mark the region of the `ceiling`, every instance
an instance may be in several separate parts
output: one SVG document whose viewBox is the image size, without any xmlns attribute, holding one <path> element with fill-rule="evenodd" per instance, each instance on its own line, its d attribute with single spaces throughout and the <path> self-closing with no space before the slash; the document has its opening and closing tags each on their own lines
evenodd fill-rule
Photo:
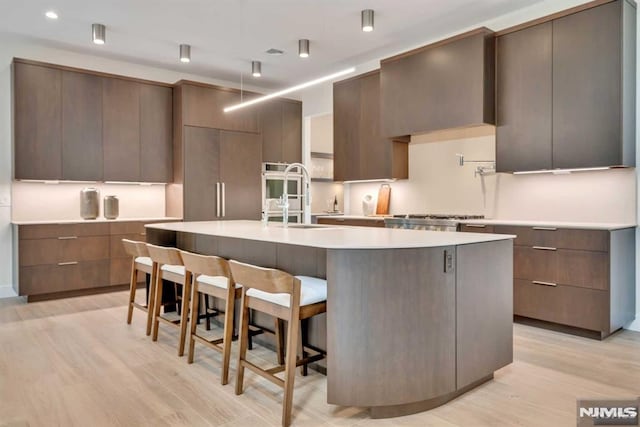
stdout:
<svg viewBox="0 0 640 427">
<path fill-rule="evenodd" d="M 11 33 L 35 39 L 54 47 L 186 72 L 226 80 L 250 79 L 250 60 L 261 60 L 263 76 L 251 84 L 268 88 L 282 87 L 395 53 L 440 36 L 457 32 L 482 22 L 542 1 L 538 0 L 101 0 L 20 0 L 3 2 L 0 18 L 0 32 Z M 360 30 L 360 11 L 367 8 L 375 9 L 375 31 L 366 34 Z M 91 23 L 101 23 L 107 26 L 107 45 L 98 46 L 91 43 Z M 178 47 L 180 43 L 192 44 L 192 63 L 182 65 L 178 60 Z M 303 59 L 297 57 L 298 38 L 308 38 L 311 44 L 311 58 Z M 61 18 L 55 21 L 46 19 L 43 12 L 54 9 Z M 271 47 L 285 50 L 283 56 L 270 56 L 264 52 Z"/>
</svg>

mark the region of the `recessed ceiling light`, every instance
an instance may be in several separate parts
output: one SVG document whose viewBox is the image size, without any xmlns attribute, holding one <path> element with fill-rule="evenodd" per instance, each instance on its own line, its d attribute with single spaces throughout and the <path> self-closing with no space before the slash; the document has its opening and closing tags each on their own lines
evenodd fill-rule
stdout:
<svg viewBox="0 0 640 427">
<path fill-rule="evenodd" d="M 309 40 L 307 39 L 300 39 L 299 42 L 299 57 L 304 58 L 305 58 L 309 57 Z"/>
<path fill-rule="evenodd" d="M 374 11 L 371 9 L 366 9 L 361 11 L 361 27 L 363 32 L 369 32 L 373 31 L 374 27 Z"/>
<path fill-rule="evenodd" d="M 284 51 L 279 49 L 273 48 L 271 48 L 267 50 L 266 53 L 270 55 L 283 55 L 284 53 Z"/>
<path fill-rule="evenodd" d="M 58 15 L 55 11 L 51 10 L 45 13 L 45 16 L 49 19 L 55 20 L 58 19 L 59 16 Z"/>
<path fill-rule="evenodd" d="M 106 40 L 106 29 L 104 25 L 102 24 L 101 24 L 96 23 L 92 24 L 92 39 L 94 44 L 103 45 L 105 44 Z"/>
<path fill-rule="evenodd" d="M 261 62 L 259 61 L 252 61 L 252 73 L 253 77 L 260 77 L 261 75 Z"/>
<path fill-rule="evenodd" d="M 187 44 L 181 44 L 180 47 L 180 61 L 183 63 L 189 63 L 191 58 L 190 51 L 191 46 Z"/>
</svg>

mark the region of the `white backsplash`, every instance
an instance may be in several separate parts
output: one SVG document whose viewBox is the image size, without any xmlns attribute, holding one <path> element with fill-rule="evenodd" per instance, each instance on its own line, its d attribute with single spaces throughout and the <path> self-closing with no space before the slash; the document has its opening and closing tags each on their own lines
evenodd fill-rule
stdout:
<svg viewBox="0 0 640 427">
<path fill-rule="evenodd" d="M 495 158 L 495 138 L 493 126 L 412 137 L 409 149 L 409 179 L 392 182 L 390 213 L 437 213 L 482 214 L 489 218 L 533 220 L 636 223 L 636 182 L 635 169 L 617 169 L 604 171 L 580 172 L 564 175 L 543 174 L 529 175 L 491 174 L 484 176 L 474 176 L 475 165 L 459 166 L 456 153 L 464 154 L 466 160 L 491 160 Z M 356 215 L 362 215 L 362 199 L 366 194 L 377 195 L 380 183 L 358 183 L 345 185 L 346 212 Z"/>
<path fill-rule="evenodd" d="M 105 195 L 116 195 L 119 200 L 119 218 L 157 218 L 165 216 L 165 185 L 112 184 L 96 183 L 87 184 L 77 183 L 67 183 L 51 184 L 15 181 L 12 186 L 12 220 L 17 221 L 24 221 L 69 220 L 80 219 L 80 189 L 87 187 L 94 187 L 99 190 L 100 208 L 100 218 L 104 218 L 103 200 Z"/>
</svg>

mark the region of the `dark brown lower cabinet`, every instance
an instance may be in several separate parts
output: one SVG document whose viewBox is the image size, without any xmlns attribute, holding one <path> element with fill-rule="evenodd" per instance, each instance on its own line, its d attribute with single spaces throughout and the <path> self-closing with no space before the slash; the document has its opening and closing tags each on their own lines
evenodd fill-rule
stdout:
<svg viewBox="0 0 640 427">
<path fill-rule="evenodd" d="M 149 222 L 136 221 L 108 222 L 95 223 L 19 225 L 14 226 L 14 237 L 18 247 L 17 277 L 19 294 L 37 298 L 47 298 L 67 295 L 100 288 L 107 290 L 113 286 L 129 284 L 131 259 L 124 251 L 121 240 L 125 238 L 141 241 L 146 241 L 144 225 Z M 138 282 L 144 281 L 140 275 Z"/>
<path fill-rule="evenodd" d="M 461 227 L 462 231 L 484 231 L 493 226 L 493 232 L 500 234 L 515 234 L 514 249 L 514 315 L 587 331 L 591 335 L 603 338 L 630 323 L 635 317 L 635 228 L 607 230 L 553 227 L 496 225 L 466 224 Z"/>
</svg>

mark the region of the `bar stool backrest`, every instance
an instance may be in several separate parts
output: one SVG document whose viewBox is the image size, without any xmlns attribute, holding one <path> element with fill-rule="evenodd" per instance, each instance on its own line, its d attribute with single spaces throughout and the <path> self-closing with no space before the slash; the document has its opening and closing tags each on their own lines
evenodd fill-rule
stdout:
<svg viewBox="0 0 640 427">
<path fill-rule="evenodd" d="M 147 248 L 147 244 L 145 242 L 137 241 L 126 239 L 121 239 L 126 253 L 133 257 L 149 257 L 149 253 Z"/>
<path fill-rule="evenodd" d="M 228 262 L 226 259 L 220 257 L 200 255 L 185 251 L 180 251 L 181 257 L 186 270 L 189 271 L 196 276 L 200 275 L 204 275 L 217 277 L 222 276 L 229 278 L 231 277 L 231 273 Z"/>
<path fill-rule="evenodd" d="M 230 259 L 229 264 L 234 281 L 246 288 L 254 288 L 265 292 L 274 293 L 287 293 L 293 295 L 295 289 L 300 294 L 300 281 L 290 274 L 280 270 L 260 267 L 240 262 Z"/>
<path fill-rule="evenodd" d="M 149 254 L 149 255 L 153 262 L 164 265 L 183 265 L 182 258 L 180 254 L 180 250 L 176 249 L 177 248 L 159 246 L 150 244 L 146 244 Z"/>
</svg>

